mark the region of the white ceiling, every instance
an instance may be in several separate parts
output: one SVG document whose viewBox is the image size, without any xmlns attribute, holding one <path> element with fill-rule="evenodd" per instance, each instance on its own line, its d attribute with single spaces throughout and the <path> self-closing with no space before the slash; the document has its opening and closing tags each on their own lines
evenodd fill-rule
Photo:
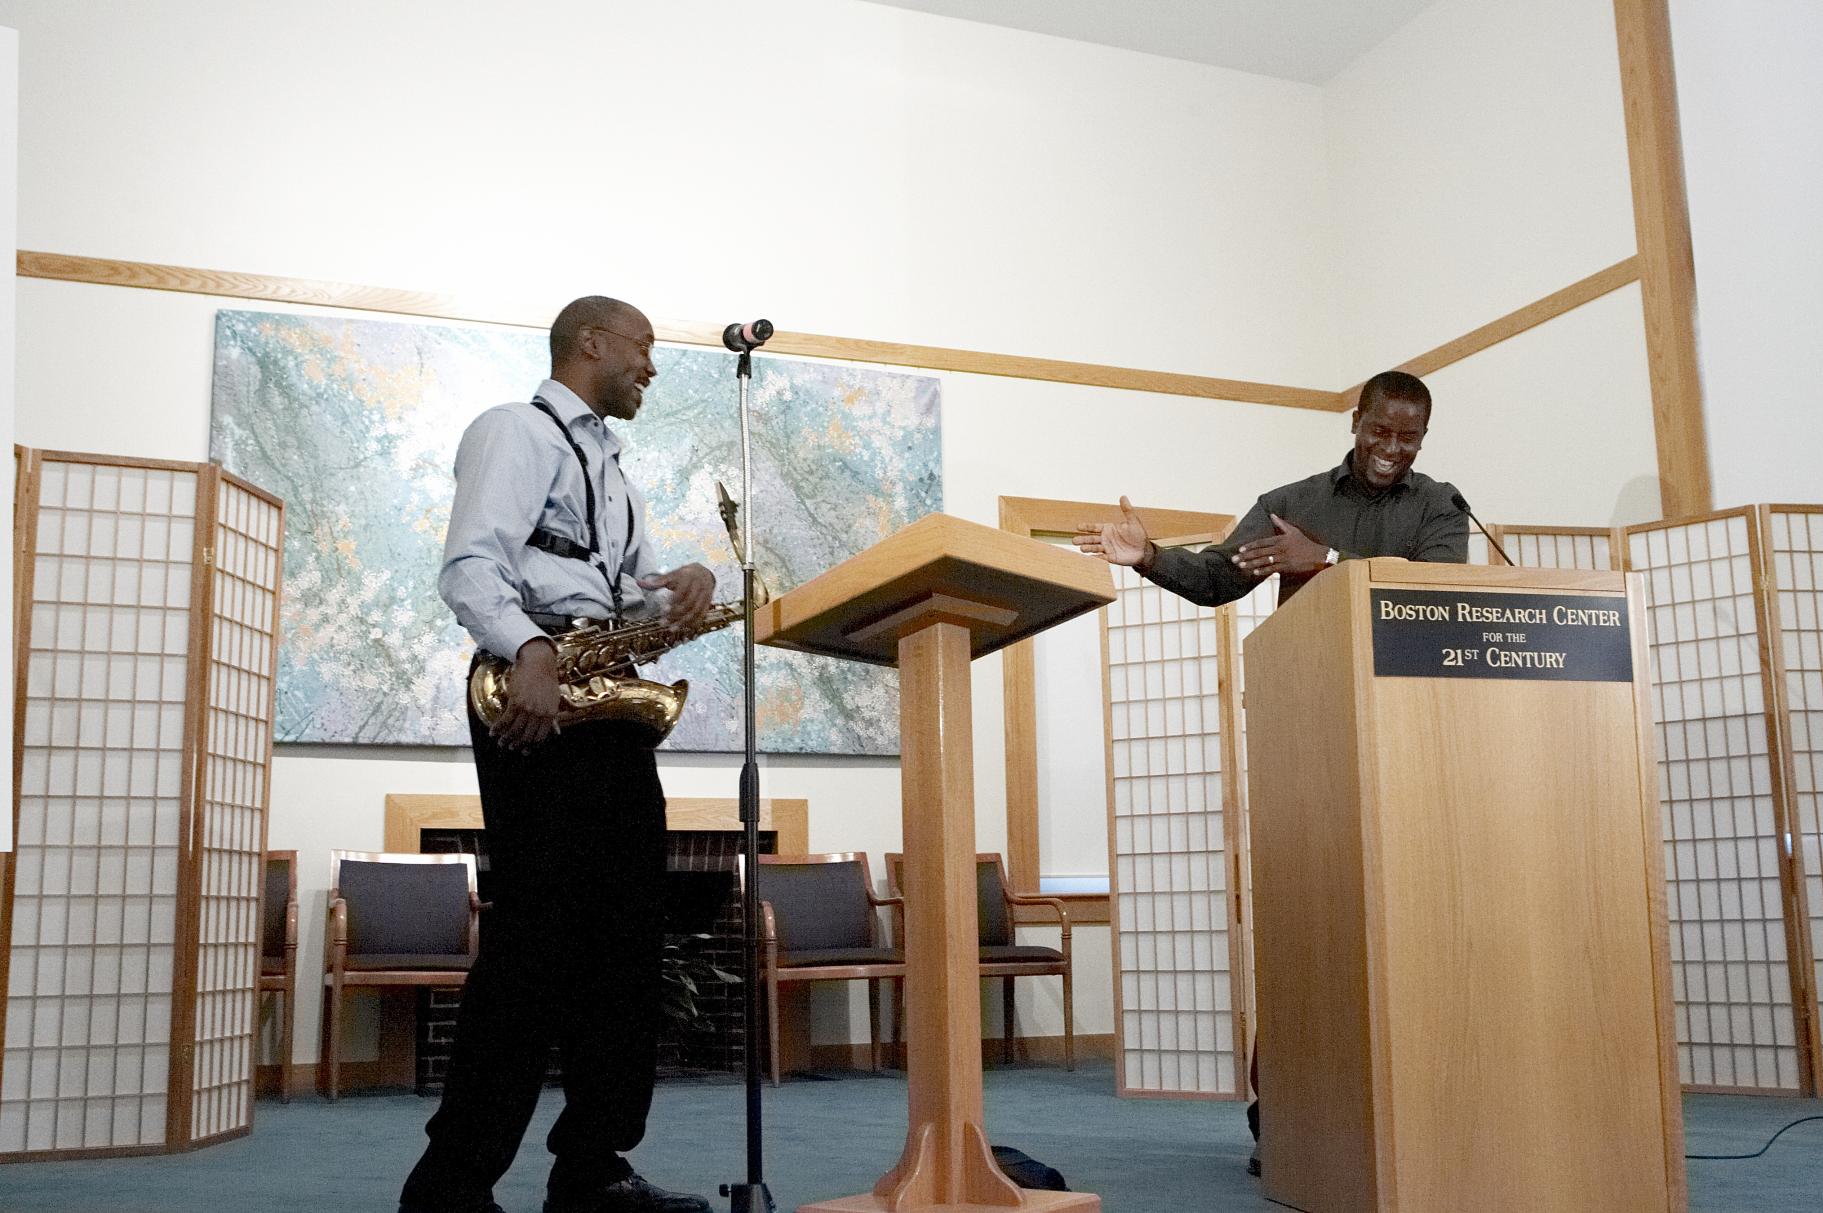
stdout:
<svg viewBox="0 0 1823 1213">
<path fill-rule="evenodd" d="M 868 0 L 875 3 L 1144 52 L 1296 81 L 1323 83 L 1427 7 L 1431 0 Z"/>
</svg>

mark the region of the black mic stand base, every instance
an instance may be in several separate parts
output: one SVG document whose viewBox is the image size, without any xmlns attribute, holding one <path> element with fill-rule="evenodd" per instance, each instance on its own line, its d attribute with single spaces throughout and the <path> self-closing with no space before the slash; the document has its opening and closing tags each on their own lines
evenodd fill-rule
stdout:
<svg viewBox="0 0 1823 1213">
<path fill-rule="evenodd" d="M 719 1194 L 730 1199 L 730 1213 L 775 1213 L 776 1205 L 765 1182 L 754 1183 L 722 1184 Z"/>
</svg>

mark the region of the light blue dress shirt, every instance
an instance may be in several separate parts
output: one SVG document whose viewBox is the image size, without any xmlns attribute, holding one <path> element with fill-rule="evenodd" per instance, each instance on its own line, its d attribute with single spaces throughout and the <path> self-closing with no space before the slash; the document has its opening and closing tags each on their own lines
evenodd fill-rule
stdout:
<svg viewBox="0 0 1823 1213">
<path fill-rule="evenodd" d="M 530 403 L 501 404 L 483 413 L 465 431 L 455 459 L 456 484 L 439 583 L 439 594 L 481 648 L 511 661 L 526 641 L 545 633 L 526 613 L 598 619 L 612 618 L 615 609 L 606 576 L 618 578 L 626 618 L 650 617 L 660 608 L 654 594 L 639 587 L 636 579 L 660 570 L 647 528 L 643 498 L 623 476 L 618 463 L 621 441 L 571 389 L 547 378 L 536 394 L 548 403 L 587 457 L 595 490 L 600 554 L 588 561 L 563 557 L 525 545 L 534 529 L 544 529 L 587 547 L 589 538 L 582 467 L 552 419 Z"/>
</svg>

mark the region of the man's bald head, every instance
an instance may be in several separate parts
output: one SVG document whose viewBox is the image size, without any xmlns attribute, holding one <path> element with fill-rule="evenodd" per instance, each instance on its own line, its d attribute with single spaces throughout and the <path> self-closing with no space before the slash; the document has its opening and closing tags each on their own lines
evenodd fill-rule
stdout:
<svg viewBox="0 0 1823 1213">
<path fill-rule="evenodd" d="M 571 388 L 598 416 L 630 420 L 637 414 L 645 386 L 658 374 L 653 359 L 654 330 L 638 307 L 603 295 L 578 298 L 564 307 L 551 326 L 549 337 L 552 360 L 551 377 Z"/>
<path fill-rule="evenodd" d="M 645 319 L 638 309 L 620 300 L 604 296 L 587 296 L 573 300 L 561 310 L 550 328 L 549 338 L 552 366 L 556 367 L 577 354 L 584 330 L 592 327 L 633 333 Z"/>
</svg>

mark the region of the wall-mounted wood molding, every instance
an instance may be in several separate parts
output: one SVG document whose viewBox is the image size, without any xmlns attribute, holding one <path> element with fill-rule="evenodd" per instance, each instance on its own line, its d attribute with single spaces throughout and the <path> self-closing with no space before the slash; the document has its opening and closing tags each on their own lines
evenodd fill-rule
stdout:
<svg viewBox="0 0 1823 1213">
<path fill-rule="evenodd" d="M 1411 359 L 1392 368 L 1422 377 L 1478 353 L 1616 290 L 1639 279 L 1639 257 L 1632 256 Z M 1354 409 L 1362 383 L 1357 383 L 1340 394 L 1345 409 Z"/>
<path fill-rule="evenodd" d="M 19 277 L 378 312 L 432 319 L 498 324 L 544 331 L 557 305 L 484 301 L 467 296 L 20 250 L 16 258 Z M 1360 383 L 1340 392 L 1232 379 L 786 331 L 780 330 L 767 345 L 768 352 L 960 373 L 979 374 L 1330 412 L 1347 412 L 1354 407 Z M 1403 363 L 1399 368 L 1423 376 L 1486 349 L 1641 278 L 1641 257 L 1630 257 Z M 1682 467 L 1694 457 L 1700 467 L 1703 498 L 1707 501 L 1707 468 L 1699 401 L 1692 430 L 1689 411 L 1675 412 L 1676 424 L 1669 424 L 1660 404 L 1658 358 L 1654 353 L 1654 408 L 1662 478 L 1672 484 L 1671 466 Z M 720 327 L 696 322 L 655 319 L 654 331 L 662 341 L 720 349 Z M 1648 338 L 1651 351 L 1652 309 L 1648 303 Z"/>
<path fill-rule="evenodd" d="M 1621 76 L 1663 517 L 1677 518 L 1710 510 L 1713 505 L 1695 327 L 1696 290 L 1667 0 L 1614 0 Z"/>
<path fill-rule="evenodd" d="M 491 304 L 458 295 L 418 292 L 325 281 L 114 260 L 21 250 L 17 255 L 17 275 L 24 277 L 361 310 L 437 319 L 503 324 L 544 330 L 562 301 L 544 306 Z M 1336 392 L 1205 376 L 779 330 L 767 344 L 767 352 L 934 370 L 1017 378 L 1324 411 L 1336 410 Z M 721 348 L 721 327 L 697 322 L 654 320 L 655 334 L 665 342 Z"/>
</svg>

